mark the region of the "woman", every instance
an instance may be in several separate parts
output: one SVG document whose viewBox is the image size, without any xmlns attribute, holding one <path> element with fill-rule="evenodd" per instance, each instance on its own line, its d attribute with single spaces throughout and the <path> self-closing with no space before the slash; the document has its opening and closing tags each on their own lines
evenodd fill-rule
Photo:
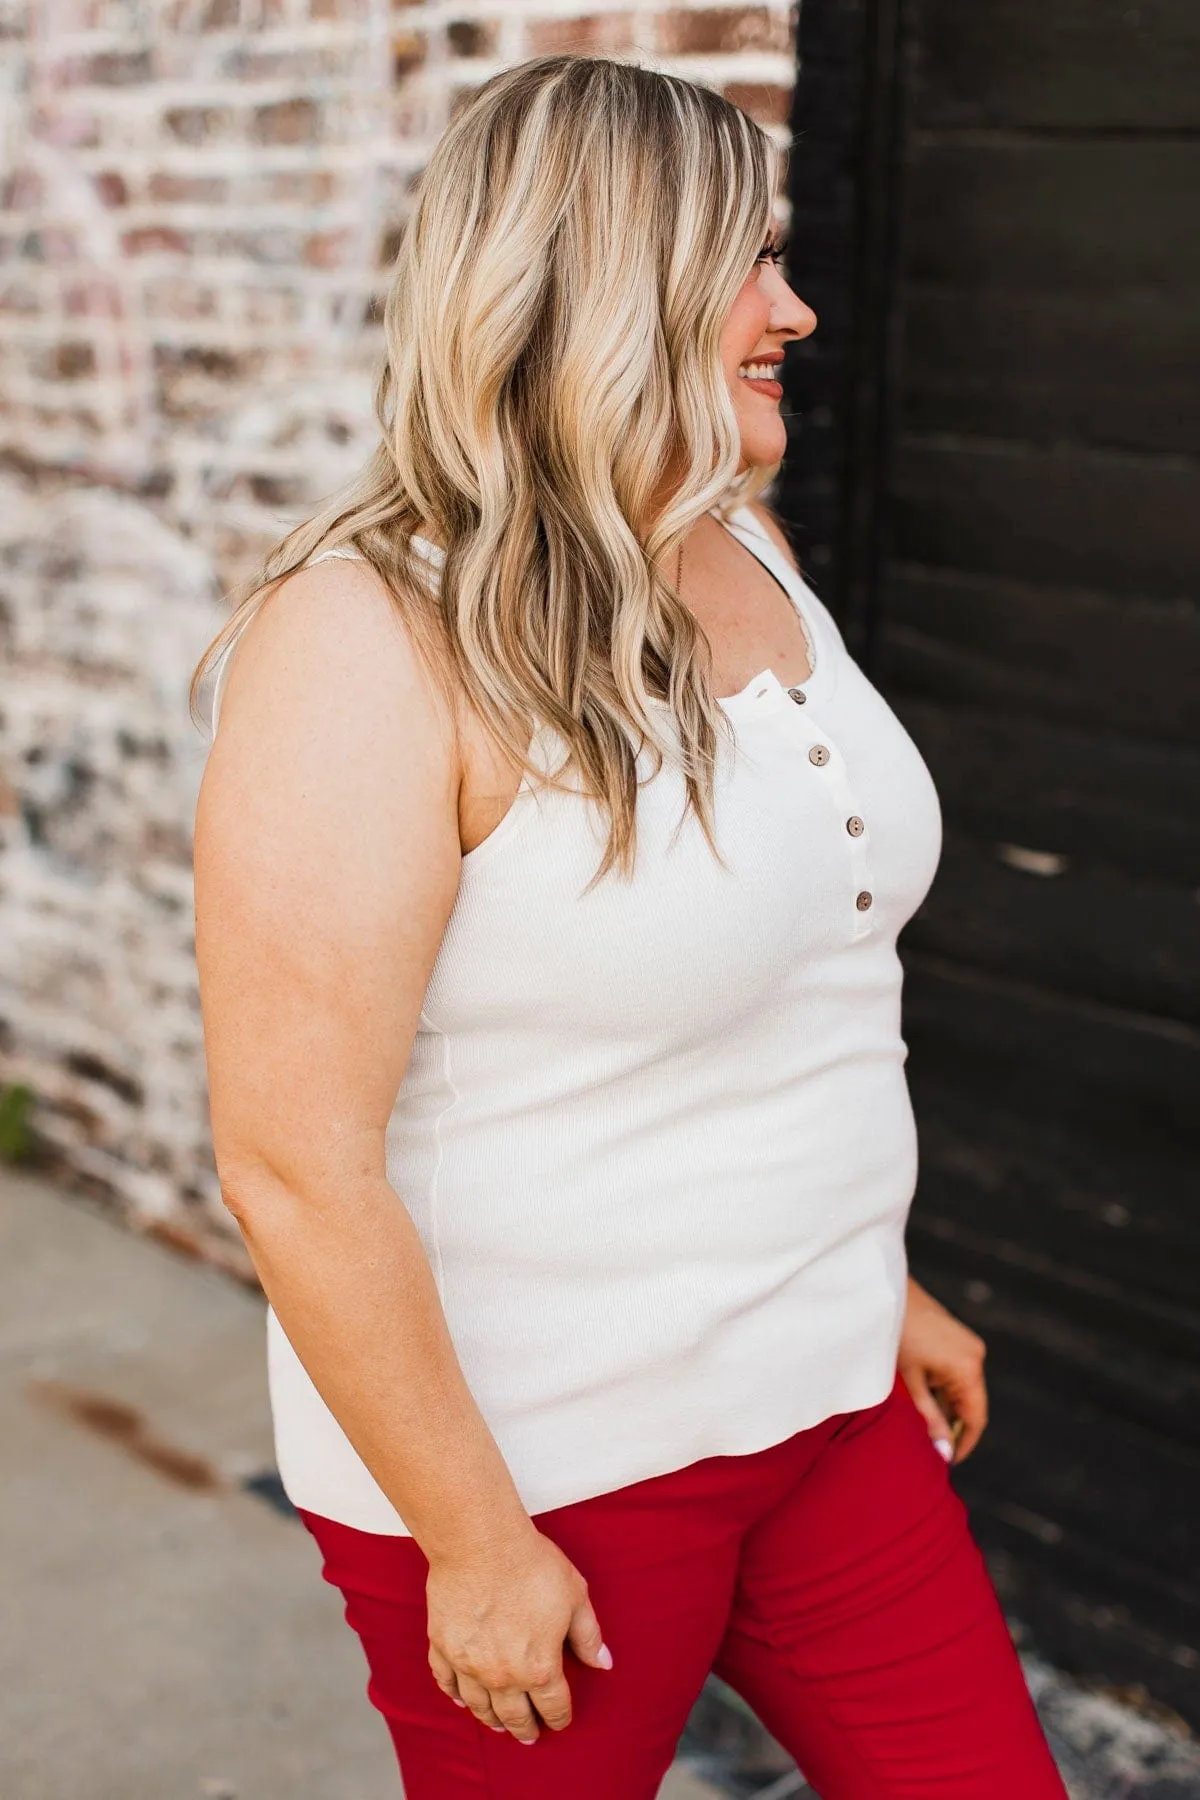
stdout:
<svg viewBox="0 0 1200 1800">
<path fill-rule="evenodd" d="M 925 765 L 801 578 L 761 494 L 785 450 L 777 363 L 816 323 L 784 279 L 770 219 L 781 170 L 769 139 L 714 92 L 608 60 L 554 56 L 506 70 L 475 93 L 435 149 L 388 297 L 378 451 L 356 486 L 278 546 L 210 653 L 233 648 L 196 820 L 197 932 L 218 1172 L 269 1299 L 269 1366 L 280 1471 L 361 1639 L 411 1800 L 651 1800 L 710 1667 L 739 1690 L 828 1800 L 1046 1800 L 1063 1794 L 946 1464 L 969 1453 L 986 1422 L 981 1343 L 906 1278 L 902 1233 L 916 1175 L 894 940 L 934 876 L 941 822 Z"/>
</svg>

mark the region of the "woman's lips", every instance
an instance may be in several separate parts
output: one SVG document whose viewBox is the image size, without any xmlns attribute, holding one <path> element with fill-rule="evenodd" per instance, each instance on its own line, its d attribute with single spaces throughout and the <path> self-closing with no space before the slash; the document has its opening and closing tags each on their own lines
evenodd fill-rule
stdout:
<svg viewBox="0 0 1200 1800">
<path fill-rule="evenodd" d="M 784 390 L 782 384 L 776 380 L 770 379 L 755 379 L 744 377 L 738 377 L 742 385 L 774 400 L 780 400 L 783 396 Z"/>
</svg>

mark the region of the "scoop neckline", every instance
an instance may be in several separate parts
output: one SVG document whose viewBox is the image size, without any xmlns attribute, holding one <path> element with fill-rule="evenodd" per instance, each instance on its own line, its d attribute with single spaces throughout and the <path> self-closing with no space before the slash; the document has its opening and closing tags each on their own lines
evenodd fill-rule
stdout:
<svg viewBox="0 0 1200 1800">
<path fill-rule="evenodd" d="M 744 545 L 778 582 L 791 602 L 808 649 L 810 670 L 802 682 L 784 683 L 768 664 L 754 675 L 735 694 L 716 697 L 718 703 L 727 713 L 740 714 L 775 709 L 791 703 L 793 694 L 803 694 L 807 702 L 825 683 L 829 665 L 829 648 L 802 603 L 808 590 L 797 570 L 766 533 L 745 505 L 739 507 L 726 519 L 712 514 L 719 524 Z"/>
</svg>

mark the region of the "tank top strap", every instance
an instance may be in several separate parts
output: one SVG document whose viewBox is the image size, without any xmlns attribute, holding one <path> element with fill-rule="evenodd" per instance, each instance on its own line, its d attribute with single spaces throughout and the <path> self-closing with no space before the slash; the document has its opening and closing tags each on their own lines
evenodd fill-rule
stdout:
<svg viewBox="0 0 1200 1800">
<path fill-rule="evenodd" d="M 306 561 L 305 567 L 310 567 L 328 558 L 337 558 L 351 560 L 365 560 L 359 552 L 348 546 L 338 546 L 320 552 Z"/>
<path fill-rule="evenodd" d="M 217 666 L 209 711 L 209 726 L 210 738 L 215 738 L 218 726 L 221 702 L 232 660 L 233 654 L 241 640 L 240 631 L 224 648 Z"/>
<path fill-rule="evenodd" d="M 219 721 L 220 706 L 235 652 L 241 640 L 240 631 L 224 648 L 217 666 L 209 711 L 209 721 L 210 737 L 215 737 Z M 327 558 L 335 558 L 351 560 L 365 560 L 359 552 L 348 546 L 338 546 L 321 552 L 307 560 L 303 567 L 310 567 Z"/>
</svg>

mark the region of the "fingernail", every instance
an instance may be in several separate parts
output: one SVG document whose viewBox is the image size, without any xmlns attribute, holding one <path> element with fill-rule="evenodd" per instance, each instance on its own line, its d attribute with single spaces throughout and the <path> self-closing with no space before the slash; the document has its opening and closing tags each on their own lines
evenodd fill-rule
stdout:
<svg viewBox="0 0 1200 1800">
<path fill-rule="evenodd" d="M 456 1706 L 465 1709 L 468 1704 L 460 1698 L 454 1696 L 450 1696 Z"/>
<path fill-rule="evenodd" d="M 537 1738 L 529 1740 L 517 1740 L 523 1744 L 530 1746 L 537 1742 Z"/>
<path fill-rule="evenodd" d="M 613 1660 L 611 1652 L 606 1645 L 602 1644 L 597 1655 L 597 1660 L 601 1667 L 608 1669 L 613 1668 Z"/>
<path fill-rule="evenodd" d="M 950 1440 L 940 1438 L 932 1440 L 934 1447 L 947 1463 L 952 1462 L 954 1455 L 954 1447 Z"/>
<path fill-rule="evenodd" d="M 508 1729 L 502 1725 L 489 1725 L 489 1729 L 491 1729 L 495 1732 L 504 1733 Z"/>
</svg>

